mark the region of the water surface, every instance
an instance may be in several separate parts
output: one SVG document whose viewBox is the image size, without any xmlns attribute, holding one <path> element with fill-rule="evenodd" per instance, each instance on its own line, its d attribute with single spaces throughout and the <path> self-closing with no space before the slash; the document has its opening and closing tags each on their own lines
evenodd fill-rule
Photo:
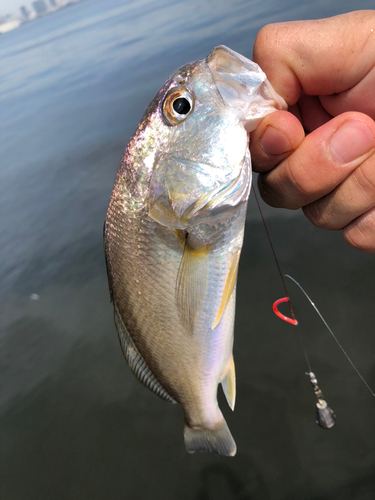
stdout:
<svg viewBox="0 0 375 500">
<path fill-rule="evenodd" d="M 0 96 L 1 122 L 0 208 L 2 224 L 0 235 L 1 304 L 0 358 L 3 387 L 0 402 L 2 445 L 2 498 L 8 500 L 91 499 L 229 499 L 254 500 L 332 499 L 368 500 L 375 497 L 375 403 L 301 294 L 292 284 L 288 285 L 300 323 L 300 331 L 322 388 L 338 417 L 335 428 L 326 432 L 315 426 L 314 397 L 305 373 L 306 367 L 296 331 L 273 316 L 270 305 L 284 293 L 255 205 L 250 203 L 245 244 L 240 265 L 235 341 L 235 356 L 238 388 L 237 407 L 232 415 L 220 393 L 220 403 L 239 448 L 235 459 L 185 454 L 182 434 L 183 418 L 181 408 L 164 403 L 137 382 L 126 365 L 117 340 L 109 299 L 102 246 L 102 226 L 120 156 L 145 107 L 170 73 L 188 61 L 204 57 L 215 45 L 224 44 L 249 57 L 257 31 L 266 23 L 324 17 L 350 11 L 354 2 L 277 0 L 250 1 L 90 0 L 21 26 L 0 38 Z M 282 269 L 297 278 L 306 288 L 369 383 L 375 386 L 374 353 L 375 349 L 374 258 L 346 246 L 340 234 L 313 228 L 300 214 L 268 209 L 264 210 Z M 359 0 L 355 8 L 373 8 L 373 1 Z"/>
</svg>

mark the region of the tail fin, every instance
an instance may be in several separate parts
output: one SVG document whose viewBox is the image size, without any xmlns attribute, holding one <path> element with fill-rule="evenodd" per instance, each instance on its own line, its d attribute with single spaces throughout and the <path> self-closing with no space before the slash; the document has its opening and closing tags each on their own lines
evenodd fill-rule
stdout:
<svg viewBox="0 0 375 500">
<path fill-rule="evenodd" d="M 237 449 L 236 444 L 224 419 L 222 422 L 216 429 L 198 428 L 192 428 L 185 424 L 184 435 L 186 449 L 189 453 L 193 453 L 197 451 L 206 452 L 210 452 L 218 455 L 231 456 L 235 456 Z"/>
</svg>

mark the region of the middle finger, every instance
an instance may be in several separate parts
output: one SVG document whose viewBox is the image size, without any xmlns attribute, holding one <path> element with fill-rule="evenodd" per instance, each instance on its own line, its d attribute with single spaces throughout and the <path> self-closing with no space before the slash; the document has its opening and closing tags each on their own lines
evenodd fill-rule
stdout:
<svg viewBox="0 0 375 500">
<path fill-rule="evenodd" d="M 341 229 L 366 212 L 375 206 L 375 155 L 373 154 L 351 173 L 333 192 L 318 200 L 304 207 L 304 214 L 315 226 L 333 230 L 337 230 Z"/>
<path fill-rule="evenodd" d="M 270 172 L 260 174 L 258 178 L 260 192 L 264 200 L 271 206 L 284 208 L 295 209 L 305 206 L 321 198 L 331 192 L 349 176 L 354 169 L 370 156 L 375 148 L 375 124 L 368 116 L 359 113 L 349 112 L 334 118 L 309 134 L 295 151 Z"/>
</svg>

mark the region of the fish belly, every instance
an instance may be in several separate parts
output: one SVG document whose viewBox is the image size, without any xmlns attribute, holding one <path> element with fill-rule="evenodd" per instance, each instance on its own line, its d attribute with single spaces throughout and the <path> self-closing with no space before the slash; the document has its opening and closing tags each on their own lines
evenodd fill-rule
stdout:
<svg viewBox="0 0 375 500">
<path fill-rule="evenodd" d="M 225 250 L 216 255 L 209 256 L 208 264 L 210 277 L 203 302 L 198 308 L 193 332 L 188 332 L 182 323 L 176 303 L 176 284 L 183 251 L 174 231 L 159 225 L 150 219 L 145 209 L 134 212 L 129 208 L 124 212 L 123 198 L 111 202 L 108 212 L 105 229 L 105 241 L 109 279 L 114 303 L 131 338 L 150 371 L 169 395 L 183 406 L 186 421 L 185 440 L 194 441 L 188 433 L 192 428 L 195 432 L 214 433 L 227 426 L 217 403 L 217 388 L 232 357 L 235 291 L 233 291 L 218 325 L 212 330 L 212 325 L 219 309 L 226 276 Z M 206 449 L 201 437 L 187 450 Z M 205 450 L 225 454 L 233 454 L 234 444 L 230 444 L 226 453 L 226 446 L 221 450 Z"/>
</svg>

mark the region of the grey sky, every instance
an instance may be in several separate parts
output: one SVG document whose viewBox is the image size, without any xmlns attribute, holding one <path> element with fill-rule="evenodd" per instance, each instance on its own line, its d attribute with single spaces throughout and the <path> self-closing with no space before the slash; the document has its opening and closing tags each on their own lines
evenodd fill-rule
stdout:
<svg viewBox="0 0 375 500">
<path fill-rule="evenodd" d="M 19 10 L 20 6 L 24 5 L 29 9 L 31 9 L 31 0 L 0 0 L 0 16 L 2 16 L 8 14 L 17 14 L 21 11 Z"/>
</svg>

